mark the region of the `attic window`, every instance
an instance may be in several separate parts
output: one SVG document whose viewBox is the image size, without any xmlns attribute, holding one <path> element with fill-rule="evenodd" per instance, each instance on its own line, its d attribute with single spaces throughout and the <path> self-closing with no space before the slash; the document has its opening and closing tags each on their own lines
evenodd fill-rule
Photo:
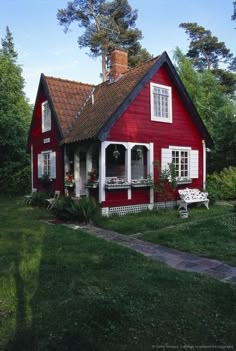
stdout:
<svg viewBox="0 0 236 351">
<path fill-rule="evenodd" d="M 172 123 L 172 96 L 171 87 L 157 84 L 153 83 L 150 84 L 151 108 L 151 120 L 156 121 L 163 122 Z"/>
<path fill-rule="evenodd" d="M 51 112 L 48 101 L 46 101 L 42 103 L 42 132 L 46 132 L 51 130 Z"/>
</svg>

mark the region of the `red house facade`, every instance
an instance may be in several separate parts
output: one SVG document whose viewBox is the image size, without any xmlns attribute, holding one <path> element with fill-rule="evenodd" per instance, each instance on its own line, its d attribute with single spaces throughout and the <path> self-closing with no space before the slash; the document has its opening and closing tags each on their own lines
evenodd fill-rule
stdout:
<svg viewBox="0 0 236 351">
<path fill-rule="evenodd" d="M 34 188 L 42 189 L 44 174 L 50 178 L 50 191 L 59 190 L 64 192 L 64 179 L 66 172 L 71 172 L 75 180 L 75 196 L 94 196 L 101 205 L 103 214 L 135 212 L 159 205 L 164 199 L 152 187 L 153 180 L 158 179 L 158 171 L 154 164 L 157 159 L 162 170 L 168 169 L 170 163 L 175 165 L 178 187 L 204 188 L 206 179 L 206 149 L 213 143 L 203 123 L 166 52 L 128 71 L 127 53 L 121 50 L 113 50 L 111 57 L 111 74 L 109 80 L 96 86 L 49 77 L 41 75 L 29 137 L 29 147 L 31 151 L 32 169 L 32 183 Z M 172 193 L 172 197 L 164 200 L 178 200 L 176 193 Z"/>
</svg>

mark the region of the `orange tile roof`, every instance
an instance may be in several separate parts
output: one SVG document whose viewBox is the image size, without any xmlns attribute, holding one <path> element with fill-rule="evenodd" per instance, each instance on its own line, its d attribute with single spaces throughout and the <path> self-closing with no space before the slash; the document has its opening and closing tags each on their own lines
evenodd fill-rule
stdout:
<svg viewBox="0 0 236 351">
<path fill-rule="evenodd" d="M 154 58 L 124 73 L 121 78 L 116 81 L 111 83 L 107 81 L 95 87 L 93 94 L 94 96 L 94 104 L 92 104 L 92 98 L 89 99 L 86 104 L 77 115 L 77 117 L 73 122 L 64 140 L 65 143 L 72 143 L 78 141 L 96 137 L 101 129 L 110 118 L 129 95 L 144 76 L 159 58 Z"/>
<path fill-rule="evenodd" d="M 86 84 L 78 82 L 51 77 L 43 76 L 46 82 L 48 90 L 49 96 L 58 120 L 60 125 L 61 130 L 64 136 L 65 136 L 68 131 L 68 129 L 72 122 L 75 118 L 78 112 L 82 107 L 90 93 L 93 90 L 94 86 L 90 84 Z"/>
</svg>

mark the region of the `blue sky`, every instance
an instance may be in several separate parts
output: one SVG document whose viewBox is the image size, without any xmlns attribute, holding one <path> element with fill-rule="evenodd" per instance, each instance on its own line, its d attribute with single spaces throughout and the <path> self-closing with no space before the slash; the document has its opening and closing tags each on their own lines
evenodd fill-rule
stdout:
<svg viewBox="0 0 236 351">
<path fill-rule="evenodd" d="M 74 24 L 71 32 L 65 34 L 62 27 L 58 25 L 56 17 L 57 9 L 66 7 L 67 0 L 0 0 L 0 38 L 4 37 L 7 24 L 13 34 L 15 46 L 18 53 L 18 63 L 22 65 L 25 82 L 25 93 L 32 103 L 35 101 L 41 71 L 47 75 L 90 83 L 100 83 L 100 78 L 101 66 L 100 59 L 94 60 L 87 55 L 89 49 L 79 50 L 77 43 L 77 38 L 81 30 Z M 128 0 L 133 9 L 138 9 L 137 27 L 141 30 L 143 35 L 142 44 L 154 57 L 166 50 L 171 58 L 174 50 L 178 45 L 185 53 L 188 48 L 188 38 L 183 29 L 179 28 L 180 22 L 196 22 L 212 32 L 220 40 L 225 42 L 227 47 L 236 55 L 236 23 L 230 20 L 233 10 L 232 0 Z"/>
</svg>

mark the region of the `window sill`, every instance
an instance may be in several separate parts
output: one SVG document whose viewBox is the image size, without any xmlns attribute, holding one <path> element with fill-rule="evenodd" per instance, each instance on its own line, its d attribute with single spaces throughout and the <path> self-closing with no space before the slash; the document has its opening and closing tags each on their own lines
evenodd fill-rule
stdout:
<svg viewBox="0 0 236 351">
<path fill-rule="evenodd" d="M 147 183 L 143 182 L 139 182 L 141 183 L 132 183 L 131 186 L 133 188 L 137 188 L 148 187 L 152 187 L 153 185 L 153 183 L 151 183 L 145 182 Z"/>
<path fill-rule="evenodd" d="M 191 184 L 192 183 L 192 179 L 179 179 L 176 181 L 177 185 L 186 184 Z"/>
<path fill-rule="evenodd" d="M 109 190 L 120 189 L 128 189 L 130 188 L 130 184 L 128 183 L 114 183 L 108 184 L 110 183 L 105 183 L 105 189 Z"/>
<path fill-rule="evenodd" d="M 168 118 L 151 116 L 151 120 L 153 121 L 165 123 L 172 123 L 172 118 L 168 117 Z"/>
<path fill-rule="evenodd" d="M 94 182 L 92 183 L 93 182 L 85 184 L 85 187 L 88 188 L 94 188 L 92 189 L 98 188 L 99 184 L 98 182 Z"/>
</svg>

